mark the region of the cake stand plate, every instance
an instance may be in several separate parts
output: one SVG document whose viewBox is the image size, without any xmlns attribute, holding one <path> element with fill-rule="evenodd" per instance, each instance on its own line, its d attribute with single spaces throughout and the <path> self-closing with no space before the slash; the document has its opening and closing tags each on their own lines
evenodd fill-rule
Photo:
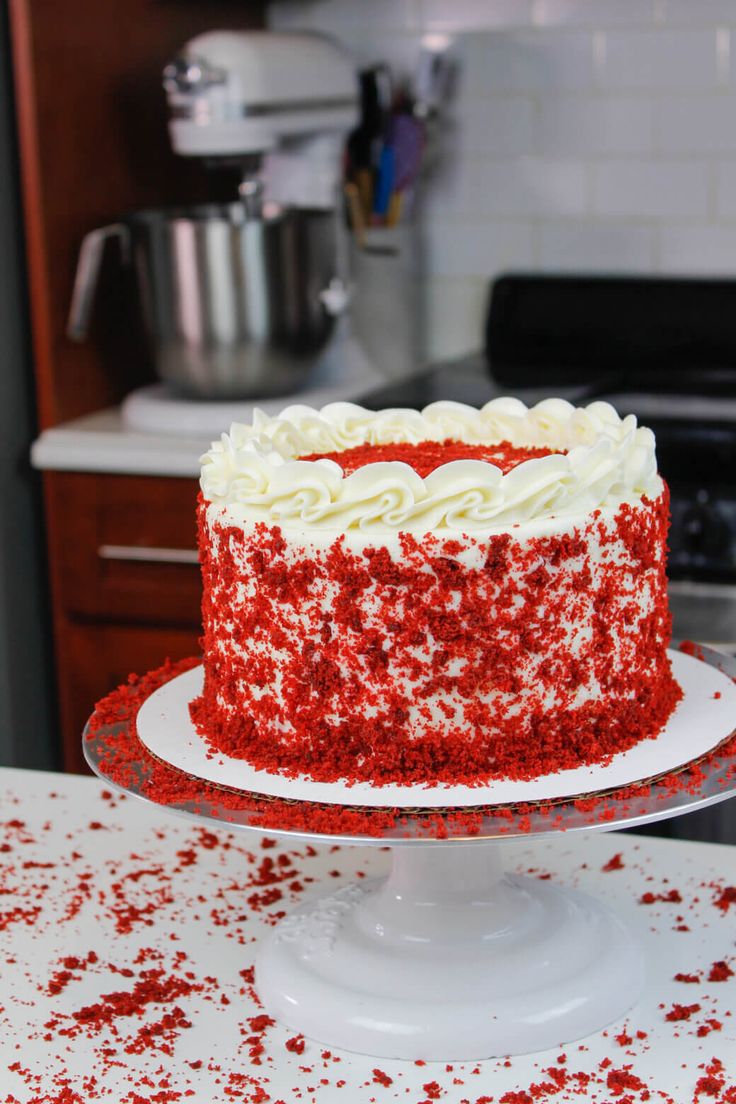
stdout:
<svg viewBox="0 0 736 1104">
<path fill-rule="evenodd" d="M 546 801 L 627 785 L 676 769 L 713 749 L 731 732 L 736 711 L 736 683 L 716 667 L 706 666 L 694 657 L 672 649 L 669 653 L 674 675 L 685 694 L 659 735 L 613 756 L 608 763 L 584 766 L 528 780 L 493 779 L 481 785 L 371 784 L 367 782 L 318 782 L 303 776 L 289 777 L 259 768 L 211 750 L 195 728 L 189 713 L 189 703 L 202 692 L 203 667 L 199 666 L 180 675 L 156 690 L 140 708 L 136 722 L 139 739 L 156 756 L 186 773 L 219 785 L 285 799 L 377 807 L 418 806 L 428 808 L 461 807 L 529 801 Z"/>
<path fill-rule="evenodd" d="M 601 795 L 598 802 L 563 800 L 551 810 L 524 807 L 486 808 L 472 841 L 446 809 L 448 839 L 426 838 L 424 821 L 435 812 L 412 808 L 390 835 L 365 831 L 337 836 L 319 830 L 295 832 L 287 813 L 294 803 L 272 799 L 268 832 L 313 840 L 392 846 L 393 866 L 388 879 L 366 884 L 356 883 L 308 901 L 280 922 L 258 952 L 255 983 L 266 1011 L 292 1029 L 328 1045 L 382 1057 L 448 1061 L 471 1060 L 541 1050 L 583 1038 L 619 1018 L 635 1004 L 645 981 L 645 964 L 635 933 L 602 902 L 552 883 L 503 873 L 502 846 L 516 835 L 632 826 L 719 801 L 736 794 L 736 754 L 732 740 L 685 771 L 686 785 L 673 786 L 671 778 L 626 791 Z M 175 803 L 173 811 L 237 828 L 264 830 L 262 795 L 242 793 L 242 804 L 234 809 L 231 798 L 222 808 L 203 782 L 203 798 Z M 120 744 L 114 745 L 114 725 L 108 732 L 95 725 L 95 736 L 84 743 L 90 766 L 110 783 L 105 772 L 113 744 L 120 765 Z M 711 667 L 734 679 L 736 660 L 702 647 L 703 673 Z M 154 800 L 146 785 L 145 749 L 138 744 L 141 767 L 137 781 L 117 785 L 128 793 Z M 283 809 L 284 829 L 278 829 L 278 810 Z M 119 724 L 135 724 L 134 711 Z"/>
</svg>

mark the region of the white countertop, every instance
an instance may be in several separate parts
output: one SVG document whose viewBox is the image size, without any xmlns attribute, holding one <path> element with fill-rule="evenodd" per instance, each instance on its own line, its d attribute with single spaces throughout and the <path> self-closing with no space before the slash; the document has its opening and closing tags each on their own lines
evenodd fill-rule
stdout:
<svg viewBox="0 0 736 1104">
<path fill-rule="evenodd" d="M 494 1104 L 589 1101 L 724 1102 L 728 1088 L 736 1095 L 736 975 L 720 982 L 707 980 L 713 963 L 726 960 L 736 970 L 736 905 L 718 907 L 724 888 L 736 886 L 736 848 L 669 841 L 631 835 L 590 835 L 533 844 L 504 843 L 509 867 L 578 886 L 607 901 L 642 932 L 650 973 L 643 998 L 625 1019 L 577 1044 L 507 1061 L 424 1065 L 338 1053 L 305 1039 L 286 1047 L 291 1034 L 279 1025 L 247 1022 L 261 1012 L 247 979 L 257 943 L 281 912 L 325 885 L 335 888 L 358 872 L 382 873 L 387 855 L 378 849 L 266 845 L 260 834 L 207 829 L 132 799 L 115 797 L 96 779 L 6 769 L 0 771 L 0 923 L 3 961 L 0 985 L 0 1097 L 8 1101 L 193 1101 L 206 1104 L 229 1100 L 317 1104 L 440 1101 L 453 1104 L 491 1098 Z M 639 903 L 643 894 L 665 895 L 676 888 L 682 901 Z M 684 1020 L 665 1018 L 675 1005 L 695 1006 Z M 709 1076 L 716 1095 L 695 1091 L 699 1079 Z M 699 977 L 691 984 L 673 980 L 678 972 Z M 614 869 L 603 869 L 615 854 Z"/>
<path fill-rule="evenodd" d="M 110 408 L 43 431 L 32 447 L 31 458 L 34 468 L 44 470 L 108 473 L 199 478 L 200 472 L 199 456 L 210 447 L 212 435 L 181 435 L 135 431 L 126 428 L 119 408 Z"/>
</svg>

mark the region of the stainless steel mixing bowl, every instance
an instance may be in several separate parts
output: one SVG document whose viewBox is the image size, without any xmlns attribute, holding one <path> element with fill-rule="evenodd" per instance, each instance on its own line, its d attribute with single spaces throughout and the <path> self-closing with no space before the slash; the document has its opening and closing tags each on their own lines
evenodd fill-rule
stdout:
<svg viewBox="0 0 736 1104">
<path fill-rule="evenodd" d="M 145 326 L 158 375 L 184 394 L 205 398 L 240 398 L 282 394 L 297 389 L 325 347 L 333 331 L 335 315 L 346 306 L 347 296 L 337 271 L 339 225 L 335 211 L 282 208 L 266 204 L 258 217 L 249 217 L 242 203 L 142 211 L 86 235 L 81 248 L 68 329 L 69 336 L 78 340 L 86 337 L 103 250 L 110 239 L 118 239 L 123 261 L 134 266 Z"/>
</svg>

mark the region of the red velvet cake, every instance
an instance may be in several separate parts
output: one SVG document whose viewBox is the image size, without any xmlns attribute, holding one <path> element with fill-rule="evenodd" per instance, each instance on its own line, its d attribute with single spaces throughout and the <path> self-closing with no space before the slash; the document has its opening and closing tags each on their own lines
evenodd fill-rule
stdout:
<svg viewBox="0 0 736 1104">
<path fill-rule="evenodd" d="M 199 523 L 204 592 L 204 691 L 191 707 L 195 723 L 213 749 L 268 769 L 325 780 L 459 782 L 501 777 L 526 778 L 603 760 L 660 731 L 681 696 L 666 655 L 670 632 L 665 573 L 668 494 L 656 470 L 653 434 L 601 402 L 580 410 L 554 399 L 530 409 L 514 399 L 499 399 L 478 410 L 452 402 L 435 403 L 423 410 L 368 411 L 345 402 L 322 408 L 290 407 L 273 419 L 258 414 L 252 426 L 233 426 L 203 459 Z"/>
</svg>

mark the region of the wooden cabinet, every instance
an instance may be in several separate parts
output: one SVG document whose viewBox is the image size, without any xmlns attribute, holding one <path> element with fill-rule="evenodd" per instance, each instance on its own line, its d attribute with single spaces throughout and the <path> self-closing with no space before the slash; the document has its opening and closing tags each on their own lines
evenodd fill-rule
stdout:
<svg viewBox="0 0 736 1104">
<path fill-rule="evenodd" d="M 196 480 L 75 473 L 47 473 L 47 510 L 52 533 L 55 580 L 66 612 L 77 618 L 191 627 L 199 618 L 200 585 L 196 545 Z"/>
<path fill-rule="evenodd" d="M 221 28 L 245 29 L 263 25 L 262 0 L 63 0 L 9 0 L 9 10 L 19 158 L 18 174 L 24 214 L 29 319 L 40 430 L 119 402 L 130 390 L 154 379 L 128 288 L 103 270 L 91 341 L 80 345 L 68 340 L 65 329 L 79 247 L 85 233 L 136 209 L 233 198 L 234 181 L 224 173 L 211 173 L 199 159 L 178 157 L 171 151 L 161 74 L 164 66 L 187 40 L 204 31 Z M 194 555 L 194 480 L 48 472 L 44 477 L 52 614 L 63 765 L 69 770 L 82 770 L 81 731 L 95 701 L 134 670 L 143 671 L 172 658 L 196 654 L 199 631 L 199 574 Z"/>
<path fill-rule="evenodd" d="M 201 586 L 195 535 L 196 480 L 185 479 L 49 472 L 45 478 L 54 617 L 54 631 L 64 769 L 71 771 L 84 770 L 80 735 L 96 701 L 133 672 L 142 673 L 166 661 L 199 654 Z"/>
</svg>

